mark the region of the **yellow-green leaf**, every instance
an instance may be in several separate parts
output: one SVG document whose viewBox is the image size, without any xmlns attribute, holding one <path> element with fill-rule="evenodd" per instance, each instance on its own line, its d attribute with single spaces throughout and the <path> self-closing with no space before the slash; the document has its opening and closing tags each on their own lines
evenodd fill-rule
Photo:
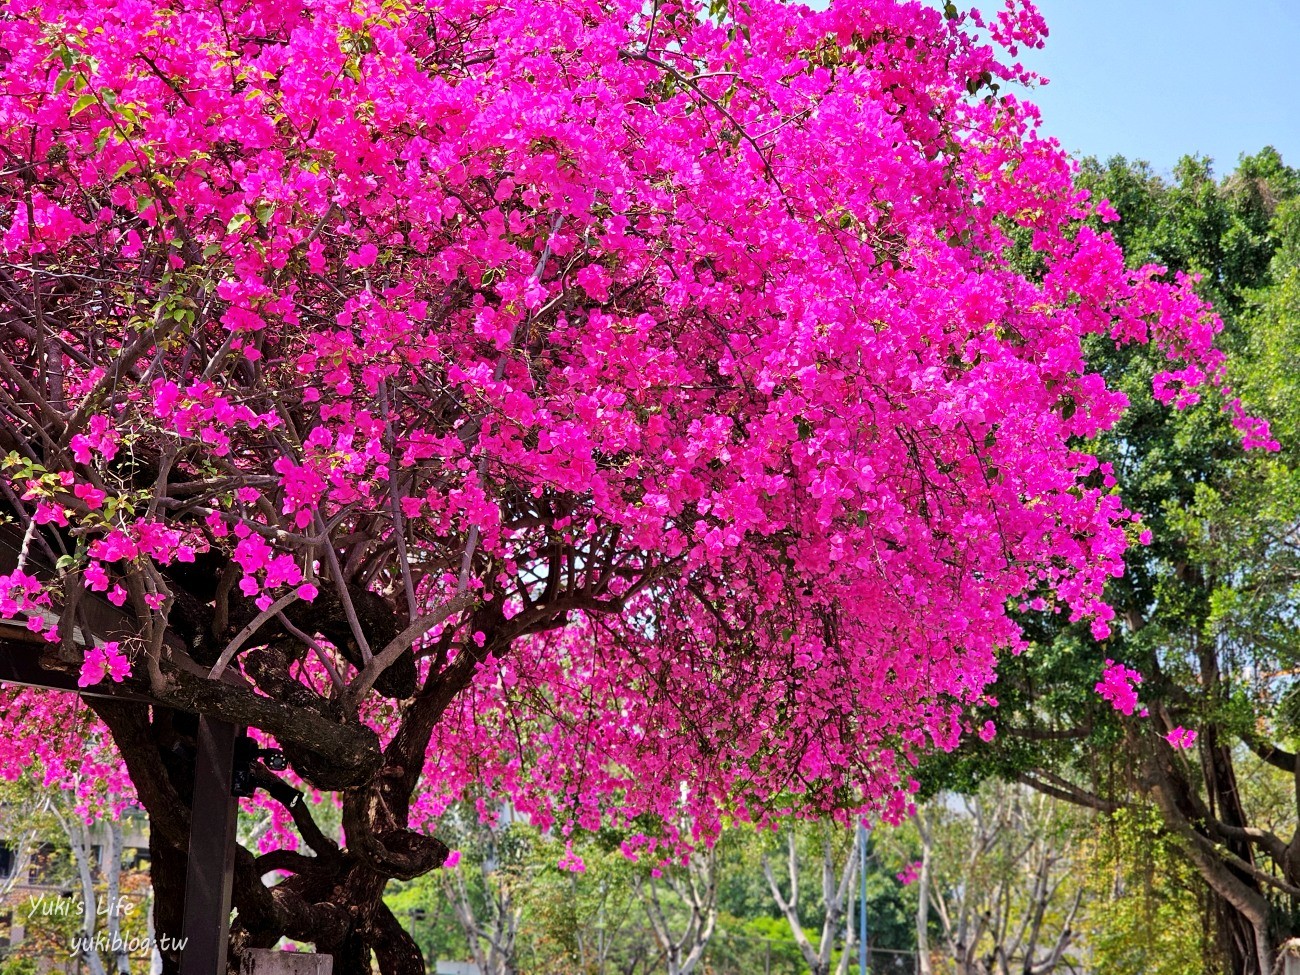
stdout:
<svg viewBox="0 0 1300 975">
<path fill-rule="evenodd" d="M 87 93 L 79 97 L 74 103 L 69 113 L 69 117 L 74 117 L 96 102 L 95 94 L 91 93 Z"/>
</svg>

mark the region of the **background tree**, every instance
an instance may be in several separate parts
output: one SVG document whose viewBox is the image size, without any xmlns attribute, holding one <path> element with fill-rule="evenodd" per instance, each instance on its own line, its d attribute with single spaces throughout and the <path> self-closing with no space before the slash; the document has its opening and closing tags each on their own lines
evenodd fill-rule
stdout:
<svg viewBox="0 0 1300 975">
<path fill-rule="evenodd" d="M 662 970 L 664 959 L 637 893 L 636 876 L 649 870 L 623 855 L 618 834 L 607 830 L 593 836 L 577 831 L 570 839 L 544 834 L 520 820 L 481 822 L 472 804 L 456 804 L 440 822 L 438 834 L 457 846 L 455 866 L 393 887 L 385 899 L 395 914 L 406 917 L 427 959 L 471 960 L 485 968 L 489 963 L 536 975 L 557 975 L 577 971 L 594 975 L 649 975 Z M 512 950 L 491 952 L 493 941 L 502 944 L 501 927 L 512 929 Z M 503 905 L 510 910 L 506 924 L 500 921 Z M 471 949 L 469 937 L 479 937 L 477 951 Z M 677 906 L 675 902 L 666 905 L 672 914 Z"/>
<path fill-rule="evenodd" d="M 0 785 L 0 813 L 3 825 L 3 845 L 7 862 L 7 873 L 0 877 L 0 898 L 7 899 L 12 890 L 27 877 L 32 860 L 42 844 L 47 825 L 44 821 L 48 798 L 41 791 L 32 787 L 31 783 L 21 776 Z"/>
<path fill-rule="evenodd" d="M 525 865 L 530 836 L 515 823 L 511 810 L 506 805 L 484 822 L 473 808 L 459 810 L 455 832 L 442 831 L 444 838 L 458 837 L 462 856 L 439 876 L 443 892 L 463 933 L 470 957 L 483 975 L 513 975 L 517 970 L 517 939 L 522 911 L 521 894 L 529 879 Z"/>
<path fill-rule="evenodd" d="M 1154 814 L 1208 887 L 1219 965 L 1230 972 L 1272 972 L 1275 947 L 1295 933 L 1296 895 L 1300 893 L 1296 836 L 1294 724 L 1289 717 L 1298 662 L 1294 615 L 1300 577 L 1296 531 L 1300 513 L 1296 466 L 1296 400 L 1286 393 L 1299 374 L 1294 353 L 1298 175 L 1270 149 L 1243 159 L 1234 174 L 1215 180 L 1207 160 L 1184 158 L 1167 184 L 1142 165 L 1119 160 L 1083 165 L 1084 183 L 1113 202 L 1122 216 L 1116 235 L 1134 265 L 1152 260 L 1200 276 L 1198 285 L 1225 317 L 1224 344 L 1236 353 L 1228 378 L 1235 394 L 1274 414 L 1281 452 L 1240 454 L 1218 394 L 1177 413 L 1146 406 L 1145 392 L 1165 363 L 1141 349 L 1096 346 L 1091 359 L 1134 404 L 1121 421 L 1089 445 L 1105 461 L 1152 533 L 1151 544 L 1129 558 L 1127 573 L 1107 589 L 1121 624 L 1102 645 L 1079 627 L 1036 618 L 1026 621 L 1031 647 L 1003 663 L 996 688 L 998 733 L 995 741 L 970 748 L 977 764 L 956 763 L 956 780 L 970 781 L 995 768 L 1052 795 L 1110 814 L 1125 809 L 1140 817 Z M 1141 672 L 1140 701 L 1128 716 L 1090 692 L 1109 657 Z"/>
<path fill-rule="evenodd" d="M 918 948 L 927 954 L 923 970 L 934 970 L 927 949 L 931 918 L 937 927 L 939 952 L 959 975 L 1006 975 L 1011 972 L 1040 975 L 1077 968 L 1078 915 L 1086 893 L 1072 849 L 1071 825 L 1062 821 L 1069 814 L 1067 808 L 1019 787 L 994 782 L 969 798 L 948 796 L 920 808 L 914 822 L 921 858 L 914 868 L 920 886 L 917 913 Z"/>
<path fill-rule="evenodd" d="M 802 852 L 794 830 L 785 832 L 783 847 L 784 869 L 779 876 L 772 863 L 773 857 L 764 852 L 762 859 L 763 872 L 773 898 L 788 924 L 811 975 L 830 975 L 837 954 L 836 972 L 846 972 L 852 951 L 857 942 L 855 925 L 851 917 L 859 873 L 861 832 L 853 829 L 847 844 L 843 841 L 845 830 L 832 824 L 825 824 Z M 803 927 L 810 921 L 810 910 L 822 920 L 815 945 Z M 807 896 L 810 887 L 820 898 L 811 902 Z"/>
<path fill-rule="evenodd" d="M 1087 891 L 1076 927 L 1085 970 L 1126 975 L 1204 975 L 1217 969 L 1205 922 L 1209 891 L 1194 867 L 1180 850 L 1178 840 L 1163 828 L 1159 815 L 1149 809 L 1129 809 L 1093 819 L 1090 835 L 1079 835 L 1080 853 L 1073 862 Z"/>
<path fill-rule="evenodd" d="M 123 817 L 131 812 L 118 803 L 112 815 L 91 816 L 79 797 L 78 782 L 45 781 L 45 770 L 38 766 L 20 771 L 0 789 L 0 834 L 15 856 L 0 895 L 0 904 L 10 916 L 10 925 L 22 928 L 22 939 L 8 948 L 7 954 L 40 962 L 83 965 L 93 975 L 126 975 L 147 968 L 151 954 L 140 946 L 146 944 L 149 892 L 147 874 L 125 862 Z"/>
<path fill-rule="evenodd" d="M 684 865 L 652 870 L 648 875 L 635 877 L 639 895 L 666 963 L 667 975 L 690 975 L 699 968 L 716 929 L 718 918 L 719 854 L 714 848 L 692 854 Z M 669 891 L 684 909 L 677 918 L 664 897 Z"/>
</svg>

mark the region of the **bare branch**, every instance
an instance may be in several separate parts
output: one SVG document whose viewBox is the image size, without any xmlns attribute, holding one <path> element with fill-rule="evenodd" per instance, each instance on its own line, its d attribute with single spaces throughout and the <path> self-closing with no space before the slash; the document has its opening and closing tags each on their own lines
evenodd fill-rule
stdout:
<svg viewBox="0 0 1300 975">
<path fill-rule="evenodd" d="M 232 659 L 261 626 L 279 614 L 284 609 L 299 598 L 296 591 L 282 596 L 251 620 L 223 650 L 208 675 L 209 680 L 218 680 Z"/>
<path fill-rule="evenodd" d="M 440 607 L 422 616 L 406 628 L 379 653 L 373 656 L 349 686 L 349 695 L 354 702 L 360 702 L 370 690 L 381 674 L 406 650 L 425 634 L 454 615 L 472 606 L 477 600 L 476 596 L 462 592 L 454 596 Z"/>
</svg>

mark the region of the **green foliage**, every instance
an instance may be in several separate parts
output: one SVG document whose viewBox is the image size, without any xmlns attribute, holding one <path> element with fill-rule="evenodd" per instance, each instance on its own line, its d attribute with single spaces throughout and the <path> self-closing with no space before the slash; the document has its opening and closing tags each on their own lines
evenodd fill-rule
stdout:
<svg viewBox="0 0 1300 975">
<path fill-rule="evenodd" d="M 874 855 L 868 859 L 867 888 L 867 914 L 869 941 L 873 948 L 904 952 L 916 951 L 916 935 L 915 920 L 917 891 L 914 886 L 904 886 L 897 878 L 898 870 L 891 870 L 880 855 Z"/>
<path fill-rule="evenodd" d="M 652 870 L 664 872 L 681 868 L 649 860 L 630 861 L 619 847 L 624 836 L 612 831 L 575 835 L 567 841 L 516 821 L 492 829 L 481 825 L 470 807 L 455 807 L 439 827 L 438 835 L 460 852 L 459 865 L 406 883 L 390 883 L 385 902 L 418 941 L 431 967 L 438 960 L 465 960 L 471 956 L 466 934 L 454 911 L 455 875 L 463 881 L 470 908 L 481 925 L 489 922 L 507 890 L 520 915 L 514 962 L 520 975 L 572 975 L 576 973 L 653 973 L 662 971 L 662 953 L 648 922 L 643 896 Z M 778 877 L 784 869 L 784 851 L 775 835 L 738 827 L 725 831 L 718 844 L 719 913 L 716 931 L 704 957 L 704 970 L 714 975 L 743 975 L 770 970 L 775 975 L 798 975 L 806 970 L 788 923 L 776 908 L 761 867 L 762 852 L 772 853 Z M 873 946 L 905 952 L 914 950 L 915 889 L 903 886 L 895 876 L 899 867 L 883 850 L 873 850 L 868 860 L 868 923 Z M 829 824 L 804 823 L 795 825 L 804 866 L 800 907 L 809 937 L 816 944 L 823 919 L 820 902 L 820 843 L 829 835 L 841 860 L 852 842 L 849 829 Z M 685 923 L 686 905 L 661 881 L 657 893 L 670 919 Z M 580 872 L 559 867 L 568 843 L 583 863 Z"/>
<path fill-rule="evenodd" d="M 583 871 L 576 872 L 557 866 L 565 852 L 565 844 L 555 838 L 537 838 L 530 852 L 531 882 L 525 894 L 522 923 L 525 934 L 521 955 L 526 971 L 542 973 L 582 972 L 592 970 L 602 951 L 629 956 L 638 954 L 637 933 L 643 920 L 633 881 L 637 873 L 645 869 L 629 861 L 610 837 L 582 837 L 575 845 L 583 862 Z"/>
<path fill-rule="evenodd" d="M 9 933 L 16 925 L 22 928 L 22 940 L 5 948 L 0 973 L 26 973 L 31 965 L 43 972 L 52 964 L 71 965 L 73 939 L 83 934 L 89 918 L 98 934 L 108 935 L 111 911 L 123 940 L 145 938 L 151 905 L 147 874 L 120 862 L 114 901 L 109 900 L 108 863 L 102 859 L 108 823 L 86 824 L 75 807 L 75 796 L 70 792 L 47 788 L 40 767 L 24 769 L 13 781 L 0 780 L 0 836 L 13 853 L 15 873 L 8 878 L 0 877 L 0 914 L 10 914 Z M 89 893 L 82 887 L 77 853 L 84 857 L 90 880 Z M 140 825 L 140 817 L 128 815 L 118 827 L 124 831 Z M 142 963 L 143 955 L 135 955 L 133 961 Z"/>
<path fill-rule="evenodd" d="M 769 969 L 775 972 L 792 972 L 804 970 L 803 960 L 787 923 L 784 919 L 763 915 L 747 919 L 725 916 L 720 920 L 718 933 L 708 955 L 709 963 L 720 972 L 760 972 Z M 819 933 L 808 927 L 806 934 L 815 941 Z"/>
<path fill-rule="evenodd" d="M 14 955 L 5 959 L 0 965 L 0 975 L 38 975 L 38 967 L 36 961 L 32 958 L 18 955 Z"/>
<path fill-rule="evenodd" d="M 989 778 L 1029 781 L 1075 802 L 1118 807 L 1096 819 L 1062 812 L 1041 842 L 1058 850 L 1069 871 L 1061 890 L 1080 896 L 1076 941 L 1090 971 L 1120 974 L 1194 975 L 1215 969 L 1215 904 L 1188 856 L 1186 824 L 1169 820 L 1151 801 L 1151 761 L 1170 754 L 1159 735 L 1176 723 L 1201 730 L 1201 749 L 1173 755 L 1184 800 L 1222 811 L 1226 787 L 1245 822 L 1294 830 L 1294 778 L 1250 757 L 1240 741 L 1256 735 L 1293 749 L 1300 741 L 1300 534 L 1300 246 L 1300 175 L 1267 148 L 1219 179 L 1206 158 L 1185 157 L 1167 181 L 1142 162 L 1086 160 L 1081 181 L 1120 212 L 1123 221 L 1111 226 L 1133 266 L 1152 265 L 1200 276 L 1198 288 L 1223 316 L 1233 388 L 1250 410 L 1268 416 L 1282 451 L 1243 453 L 1223 403 L 1214 397 L 1181 412 L 1151 399 L 1152 379 L 1168 362 L 1145 346 L 1119 348 L 1098 337 L 1088 344 L 1089 363 L 1129 397 L 1131 408 L 1114 430 L 1083 447 L 1111 466 L 1125 499 L 1155 536 L 1150 545 L 1130 549 L 1127 575 L 1112 582 L 1108 596 L 1118 615 L 1114 636 L 1102 644 L 1052 611 L 1021 614 L 1029 648 L 1001 662 L 995 709 L 971 716 L 1000 726 L 995 740 L 926 759 L 918 775 L 929 798 L 948 789 L 974 796 Z M 636 889 L 654 864 L 626 860 L 615 834 L 573 837 L 584 871 L 559 869 L 566 843 L 517 824 L 486 834 L 467 816 L 452 816 L 444 837 L 460 849 L 469 902 L 484 917 L 502 890 L 511 889 L 521 917 L 517 957 L 520 973 L 655 971 L 659 954 Z M 780 861 L 779 836 L 735 829 L 722 838 L 718 930 L 706 956 L 706 969 L 716 974 L 801 970 L 799 951 L 761 873 L 762 852 Z M 879 833 L 868 875 L 869 928 L 874 946 L 914 950 L 918 890 L 893 876 L 921 856 L 914 825 Z M 934 889 L 947 896 L 997 882 L 1015 893 L 1016 864 L 1009 846 L 967 877 L 962 872 L 973 829 L 951 797 L 930 804 L 937 811 L 932 849 Z M 388 900 L 400 918 L 408 919 L 428 958 L 466 958 L 469 946 L 437 876 L 393 887 Z M 1092 690 L 1108 657 L 1135 666 L 1147 677 L 1140 691 L 1153 716 L 1124 718 Z M 813 872 L 799 911 L 814 943 L 822 923 Z M 812 864 L 827 826 L 804 826 L 799 834 L 800 859 Z M 1013 257 L 1030 274 L 1037 259 L 1027 242 Z M 1046 923 L 1067 924 L 1066 908 L 1053 900 Z M 848 846 L 848 832 L 831 830 L 839 857 Z M 929 941 L 938 946 L 942 934 L 931 911 Z M 1275 927 L 1280 933 L 1291 923 L 1284 908 Z M 669 914 L 685 909 L 666 894 Z"/>
<path fill-rule="evenodd" d="M 955 755 L 938 757 L 919 776 L 929 790 L 971 791 L 988 774 L 1012 778 L 1041 770 L 1075 776 L 1092 791 L 1115 795 L 1136 787 L 1121 720 L 1092 690 L 1106 658 L 1120 659 L 1144 672 L 1143 700 L 1165 702 L 1173 718 L 1192 728 L 1220 721 L 1227 732 L 1250 729 L 1293 689 L 1285 678 L 1263 685 L 1260 676 L 1292 670 L 1300 660 L 1293 610 L 1300 559 L 1291 528 L 1300 517 L 1300 465 L 1296 465 L 1300 428 L 1300 360 L 1300 176 L 1270 148 L 1243 160 L 1234 175 L 1216 181 L 1207 160 L 1187 157 L 1167 184 L 1142 163 L 1084 161 L 1081 181 L 1120 210 L 1122 221 L 1112 227 L 1133 265 L 1150 263 L 1203 276 L 1199 287 L 1225 318 L 1224 344 L 1234 350 L 1232 383 L 1249 408 L 1267 414 L 1284 446 L 1281 453 L 1243 452 L 1221 403 L 1212 397 L 1182 412 L 1152 401 L 1151 377 L 1167 363 L 1144 346 L 1117 349 L 1105 339 L 1092 341 L 1088 361 L 1129 397 L 1130 409 L 1114 430 L 1086 446 L 1112 467 L 1125 499 L 1154 534 L 1153 544 L 1129 549 L 1126 576 L 1113 582 L 1107 594 L 1119 617 L 1116 635 L 1104 644 L 1052 613 L 1028 613 L 1021 618 L 1031 649 L 1003 661 L 994 695 L 1001 706 L 975 719 L 993 718 L 1002 730 L 992 745 L 973 742 Z M 1208 660 L 1225 651 L 1223 683 L 1206 695 L 1200 679 Z"/>
<path fill-rule="evenodd" d="M 439 959 L 462 960 L 470 956 L 463 932 L 456 922 L 450 903 L 441 893 L 436 883 L 436 875 L 426 875 L 411 882 L 391 881 L 384 901 L 418 944 L 429 967 L 434 968 Z"/>
<path fill-rule="evenodd" d="M 1206 971 L 1205 905 L 1199 878 L 1164 830 L 1162 822 L 1149 811 L 1125 810 L 1098 820 L 1083 850 L 1084 873 L 1090 895 L 1081 918 L 1093 970 L 1111 975 L 1203 975 Z"/>
<path fill-rule="evenodd" d="M 1076 802 L 1107 808 L 1111 803 L 1132 804 L 1130 815 L 1156 817 L 1154 782 L 1162 782 L 1160 849 L 1169 855 L 1153 885 L 1176 884 L 1195 878 L 1181 857 L 1205 814 L 1233 823 L 1262 824 L 1287 839 L 1295 832 L 1294 777 L 1266 768 L 1244 746 L 1258 741 L 1294 750 L 1300 742 L 1300 533 L 1300 216 L 1300 174 L 1267 149 L 1242 160 L 1233 174 L 1217 179 L 1207 159 L 1186 157 L 1166 182 L 1144 164 L 1117 159 L 1082 163 L 1082 183 L 1114 205 L 1123 219 L 1111 226 L 1133 267 L 1151 264 L 1199 276 L 1197 288 L 1223 318 L 1222 346 L 1230 352 L 1228 380 L 1249 411 L 1268 417 L 1281 451 L 1243 451 L 1222 400 L 1212 395 L 1183 411 L 1153 401 L 1152 377 L 1168 363 L 1145 347 L 1123 347 L 1097 337 L 1087 346 L 1088 362 L 1129 398 L 1130 409 L 1113 430 L 1082 447 L 1110 465 L 1125 500 L 1153 533 L 1152 544 L 1129 549 L 1126 574 L 1107 589 L 1117 617 L 1112 638 L 1098 643 L 1085 629 L 1049 612 L 1022 614 L 1029 650 L 1002 661 L 993 694 L 1000 706 L 973 716 L 975 723 L 992 717 L 1000 729 L 993 743 L 970 742 L 955 754 L 932 760 L 919 777 L 932 792 L 947 788 L 971 791 L 987 776 L 1026 780 Z M 1089 916 L 1117 971 L 1197 971 L 1204 938 L 1182 931 L 1188 954 L 1143 944 L 1136 915 L 1158 925 L 1188 904 L 1149 898 L 1138 905 L 1126 879 L 1116 911 Z M 1107 658 L 1121 661 L 1145 675 L 1139 694 L 1151 717 L 1124 717 L 1092 691 Z M 1213 916 L 1229 967 L 1250 966 L 1232 945 L 1253 944 L 1254 937 L 1231 906 L 1220 899 L 1192 916 Z M 1173 753 L 1160 737 L 1176 725 L 1199 730 L 1199 746 L 1189 753 Z M 1275 896 L 1271 938 L 1295 931 L 1292 906 Z M 1133 844 L 1119 846 L 1108 869 L 1126 871 L 1143 860 Z M 1264 869 L 1281 874 L 1292 867 L 1260 857 Z M 1219 835 L 1216 856 L 1227 856 L 1229 844 Z"/>
</svg>

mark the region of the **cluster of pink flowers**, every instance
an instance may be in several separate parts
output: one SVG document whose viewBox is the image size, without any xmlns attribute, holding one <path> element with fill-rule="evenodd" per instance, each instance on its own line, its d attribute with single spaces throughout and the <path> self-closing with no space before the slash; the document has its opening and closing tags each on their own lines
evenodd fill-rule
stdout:
<svg viewBox="0 0 1300 975">
<path fill-rule="evenodd" d="M 87 687 L 99 683 L 107 678 L 119 683 L 130 673 L 130 662 L 121 650 L 118 642 L 114 641 L 93 646 L 86 650 L 78 681 L 79 687 Z"/>
<path fill-rule="evenodd" d="M 1185 749 L 1189 749 L 1193 747 L 1197 739 L 1197 731 L 1184 728 L 1180 726 L 1171 730 L 1168 734 L 1164 736 L 1169 743 L 1176 748 Z"/>
<path fill-rule="evenodd" d="M 583 859 L 573 848 L 572 841 L 566 843 L 565 851 L 557 862 L 557 868 L 575 873 L 581 873 L 586 871 L 585 863 Z"/>
<path fill-rule="evenodd" d="M 1117 421 L 1126 401 L 1083 361 L 1085 336 L 1155 342 L 1175 361 L 1156 393 L 1180 406 L 1223 377 L 1217 321 L 1185 282 L 1165 283 L 1161 268 L 1128 269 L 1115 241 L 1083 223 L 1114 212 L 1075 189 L 1069 157 L 1037 132 L 1034 107 L 980 86 L 1028 77 L 1005 53 L 1040 43 L 1044 24 L 1031 3 L 1011 2 L 989 23 L 892 0 L 837 1 L 824 11 L 766 0 L 730 5 L 723 22 L 689 0 L 524 0 L 490 7 L 471 0 L 399 8 L 376 0 L 248 0 L 179 5 L 152 0 L 14 0 L 3 8 L 0 144 L 21 165 L 0 179 L 0 255 L 25 288 L 31 267 L 94 269 L 114 284 L 59 307 L 60 331 L 62 401 L 88 404 L 66 456 L 31 457 L 16 491 L 85 541 L 64 574 L 159 627 L 180 612 L 152 582 L 215 549 L 230 558 L 240 595 L 264 611 L 283 598 L 313 599 L 341 571 L 415 617 L 463 590 L 522 624 L 512 647 L 488 658 L 439 721 L 416 815 L 430 816 L 471 787 L 497 789 L 540 823 L 628 821 L 646 812 L 707 838 L 724 820 L 865 807 L 904 816 L 919 752 L 958 743 L 965 708 L 982 700 L 1000 653 L 1023 644 L 1007 608 L 1023 598 L 1108 633 L 1104 584 L 1120 572 L 1134 513 L 1091 477 L 1098 463 L 1078 444 Z M 62 581 L 0 580 L 0 614 L 63 605 Z M 444 664 L 487 645 L 467 610 L 417 643 L 423 678 L 433 640 L 450 633 Z M 90 650 L 81 681 L 122 680 L 135 646 Z M 1131 711 L 1133 673 L 1118 667 L 1098 687 Z M 387 739 L 402 718 L 400 705 L 363 710 Z M 1028 238 L 1043 273 L 1019 274 L 1010 256 Z M 1268 429 L 1238 409 L 1243 438 L 1268 446 Z M 293 676 L 316 690 L 330 679 L 310 658 Z M 140 488 L 135 463 L 153 479 L 175 475 L 170 494 Z"/>
<path fill-rule="evenodd" d="M 1095 686 L 1095 691 L 1118 711 L 1131 716 L 1136 709 L 1140 718 L 1149 717 L 1149 708 L 1139 706 L 1139 697 L 1137 687 L 1144 681 L 1141 672 L 1107 658 L 1101 680 Z M 1163 736 L 1173 747 L 1186 750 L 1192 748 L 1197 738 L 1197 731 L 1177 726 Z"/>
<path fill-rule="evenodd" d="M 119 816 L 131 803 L 135 793 L 126 769 L 105 728 L 85 709 L 76 707 L 66 694 L 52 694 L 29 689 L 0 687 L 0 710 L 5 720 L 5 733 L 0 736 L 0 777 L 12 781 L 27 773 L 42 787 L 70 792 L 75 812 L 88 821 L 102 816 Z"/>
<path fill-rule="evenodd" d="M 1095 691 L 1112 704 L 1115 709 L 1127 715 L 1132 715 L 1138 704 L 1137 686 L 1141 684 L 1143 679 L 1140 672 L 1107 658 L 1101 680 L 1095 686 Z"/>
</svg>

